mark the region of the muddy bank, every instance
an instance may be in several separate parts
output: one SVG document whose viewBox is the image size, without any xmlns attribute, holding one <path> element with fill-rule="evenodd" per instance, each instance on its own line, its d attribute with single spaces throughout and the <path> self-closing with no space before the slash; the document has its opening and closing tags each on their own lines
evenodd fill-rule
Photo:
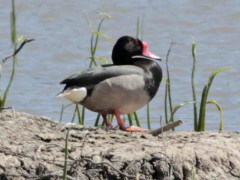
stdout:
<svg viewBox="0 0 240 180">
<path fill-rule="evenodd" d="M 69 132 L 68 147 L 69 154 L 68 159 L 68 175 L 69 179 L 79 179 L 83 180 L 94 179 L 137 179 L 170 179 L 211 179 L 240 179 L 240 132 L 223 133 L 207 132 L 203 133 L 187 132 L 173 132 L 164 133 L 156 137 L 146 133 L 129 133 L 118 130 L 108 130 L 100 128 L 84 128 L 80 126 L 73 126 Z M 68 126 L 44 117 L 38 117 L 24 113 L 16 113 L 14 116 L 11 111 L 5 111 L 0 113 L 0 179 L 62 179 L 62 175 L 64 163 L 65 140 Z"/>
</svg>

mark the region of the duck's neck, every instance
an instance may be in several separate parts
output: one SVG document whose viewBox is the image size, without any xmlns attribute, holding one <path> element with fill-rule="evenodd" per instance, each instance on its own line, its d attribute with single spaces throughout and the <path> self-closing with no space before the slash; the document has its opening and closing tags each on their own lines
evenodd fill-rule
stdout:
<svg viewBox="0 0 240 180">
<path fill-rule="evenodd" d="M 142 59 L 142 60 L 137 61 L 133 64 L 136 66 L 141 67 L 144 71 L 145 88 L 149 95 L 151 99 L 155 96 L 160 85 L 160 83 L 162 79 L 162 70 L 158 63 L 153 61 L 147 60 Z"/>
</svg>

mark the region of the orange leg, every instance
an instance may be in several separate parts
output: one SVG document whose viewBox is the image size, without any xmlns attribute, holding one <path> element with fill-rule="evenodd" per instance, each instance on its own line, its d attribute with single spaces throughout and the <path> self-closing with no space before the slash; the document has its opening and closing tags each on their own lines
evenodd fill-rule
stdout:
<svg viewBox="0 0 240 180">
<path fill-rule="evenodd" d="M 108 120 L 107 115 L 108 114 L 102 114 L 103 120 L 105 124 L 109 127 L 112 127 L 112 125 L 110 121 Z"/>
<path fill-rule="evenodd" d="M 146 131 L 146 129 L 142 129 L 136 126 L 133 126 L 125 127 L 125 125 L 120 116 L 120 112 L 118 110 L 114 110 L 114 114 L 117 120 L 119 126 L 121 127 L 119 128 L 125 131 L 134 132 L 141 132 Z"/>
</svg>

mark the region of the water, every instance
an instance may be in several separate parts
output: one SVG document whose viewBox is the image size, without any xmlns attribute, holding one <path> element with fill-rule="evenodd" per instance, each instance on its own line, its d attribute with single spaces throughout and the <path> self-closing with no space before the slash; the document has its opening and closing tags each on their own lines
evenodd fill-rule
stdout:
<svg viewBox="0 0 240 180">
<path fill-rule="evenodd" d="M 210 91 L 209 100 L 216 100 L 222 107 L 224 111 L 225 131 L 235 131 L 240 129 L 240 100 L 239 96 L 240 88 L 240 48 L 239 44 L 240 34 L 240 13 L 239 8 L 240 2 L 236 0 L 228 1 L 195 1 L 191 0 L 177 1 L 119 1 L 115 0 L 109 1 L 105 0 L 101 1 L 73 0 L 69 1 L 59 0 L 44 1 L 16 0 L 17 22 L 17 33 L 28 38 L 36 38 L 34 42 L 27 44 L 19 54 L 16 77 L 8 98 L 8 106 L 14 106 L 16 110 L 46 116 L 59 120 L 61 105 L 69 103 L 65 100 L 56 98 L 56 94 L 62 90 L 62 86 L 58 84 L 62 79 L 89 66 L 88 58 L 90 54 L 89 48 L 90 36 L 89 28 L 83 16 L 87 16 L 95 28 L 100 18 L 95 11 L 104 11 L 111 15 L 114 19 L 104 22 L 102 32 L 111 38 L 107 39 L 101 37 L 97 57 L 106 57 L 110 60 L 112 47 L 118 38 L 123 35 L 136 35 L 136 21 L 139 16 L 144 18 L 144 26 L 143 39 L 148 42 L 152 51 L 163 58 L 161 64 L 166 77 L 165 57 L 171 42 L 175 41 L 170 57 L 169 63 L 171 74 L 173 103 L 176 105 L 185 101 L 192 101 L 191 86 L 191 68 L 192 64 L 191 47 L 192 37 L 197 43 L 197 66 L 196 79 L 198 102 L 204 85 L 207 81 L 210 73 L 215 69 L 232 66 L 233 68 L 217 75 Z M 1 49 L 0 59 L 12 53 L 12 49 L 10 41 L 10 28 L 9 16 L 11 8 L 11 1 L 0 0 L 0 45 Z M 160 123 L 160 115 L 164 116 L 164 83 L 162 83 L 157 95 L 151 103 L 152 128 L 157 128 Z M 178 130 L 193 130 L 192 104 L 177 111 L 175 119 L 183 119 L 184 123 Z M 219 113 L 213 105 L 208 105 L 207 112 L 207 130 L 217 131 L 219 126 Z M 11 69 L 11 64 L 7 63 L 4 67 L 1 82 L 1 87 L 5 86 Z M 92 126 L 96 117 L 95 113 L 87 111 L 87 125 Z M 144 107 L 139 112 L 143 126 L 146 127 L 146 111 Z M 64 122 L 70 121 L 73 109 L 67 109 L 64 114 Z"/>
</svg>

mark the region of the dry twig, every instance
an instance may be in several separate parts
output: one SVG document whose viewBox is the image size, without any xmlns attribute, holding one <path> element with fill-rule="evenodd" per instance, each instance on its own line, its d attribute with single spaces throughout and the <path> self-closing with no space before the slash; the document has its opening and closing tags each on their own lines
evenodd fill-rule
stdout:
<svg viewBox="0 0 240 180">
<path fill-rule="evenodd" d="M 150 132 L 150 134 L 153 134 L 151 135 L 156 136 L 162 133 L 163 132 L 167 131 L 182 124 L 184 122 L 182 120 L 178 120 L 178 121 L 173 122 L 166 125 Z"/>
<path fill-rule="evenodd" d="M 25 39 L 20 45 L 14 52 L 12 55 L 8 56 L 3 59 L 2 60 L 1 64 L 3 64 L 10 58 L 17 55 L 26 43 L 28 43 L 32 41 L 34 41 L 34 39 Z"/>
</svg>

